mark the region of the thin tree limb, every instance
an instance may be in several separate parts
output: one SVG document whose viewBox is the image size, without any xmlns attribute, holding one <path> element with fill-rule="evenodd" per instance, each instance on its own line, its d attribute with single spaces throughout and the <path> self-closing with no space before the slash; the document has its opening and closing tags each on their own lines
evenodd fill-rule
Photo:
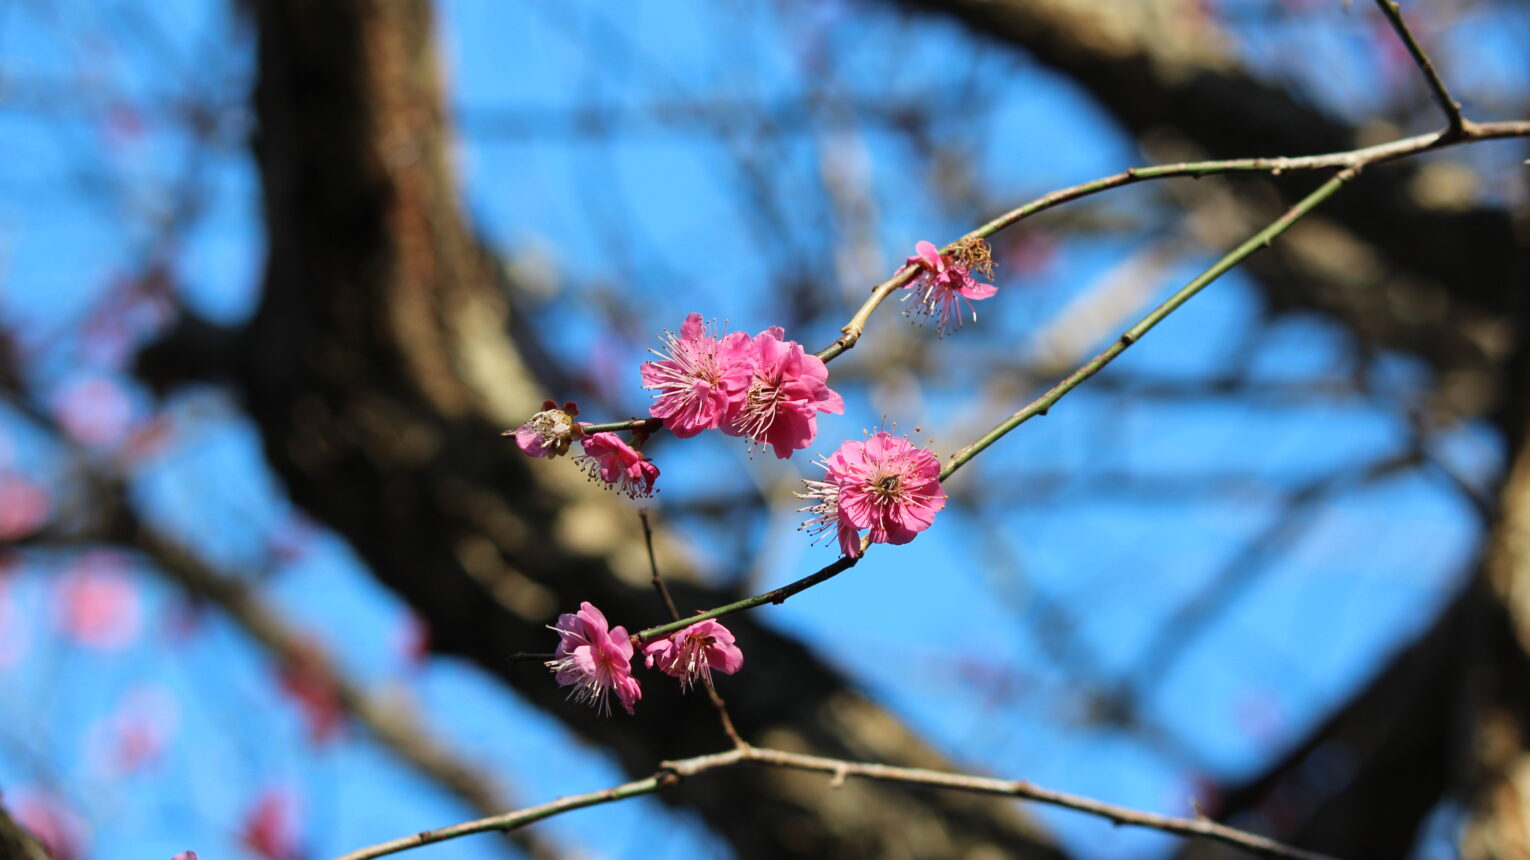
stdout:
<svg viewBox="0 0 1530 860">
<path fill-rule="evenodd" d="M 567 797 L 523 810 L 426 831 L 353 851 L 335 860 L 368 860 L 477 833 L 518 828 L 568 811 L 653 793 L 696 775 L 742 763 L 831 774 L 836 785 L 850 777 L 1017 798 L 1069 809 L 1108 820 L 1117 825 L 1141 827 L 1186 837 L 1210 839 L 1260 856 L 1301 860 L 1333 860 L 1326 855 L 1310 852 L 1201 818 L 1189 819 L 1150 813 L 1042 787 L 1026 782 L 844 760 L 758 747 L 740 747 L 729 751 L 662 763 L 652 776 L 603 790 Z"/>
<path fill-rule="evenodd" d="M 1399 4 L 1393 0 L 1377 0 L 1378 5 L 1392 27 L 1406 47 L 1415 63 L 1425 78 L 1435 99 L 1447 117 L 1448 127 L 1445 134 L 1449 137 L 1462 136 L 1472 124 L 1463 117 L 1461 104 L 1452 97 L 1440 75 L 1403 18 Z"/>
</svg>

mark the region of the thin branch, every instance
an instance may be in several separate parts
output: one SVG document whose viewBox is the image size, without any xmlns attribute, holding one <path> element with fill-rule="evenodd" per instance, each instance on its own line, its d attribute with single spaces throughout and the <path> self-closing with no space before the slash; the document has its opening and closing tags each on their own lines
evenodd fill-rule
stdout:
<svg viewBox="0 0 1530 860">
<path fill-rule="evenodd" d="M 861 558 L 842 557 L 810 575 L 785 586 L 728 604 L 673 622 L 642 630 L 632 636 L 635 643 L 641 645 L 690 626 L 701 621 L 717 618 L 754 608 L 767 603 L 780 604 L 790 597 L 839 574 L 855 566 Z"/>
<path fill-rule="evenodd" d="M 1461 105 L 1449 93 L 1443 80 L 1404 20 L 1398 3 L 1393 0 L 1377 0 L 1378 5 L 1401 40 L 1407 48 L 1414 62 L 1424 76 L 1435 99 L 1445 113 L 1448 123 L 1446 136 L 1452 138 L 1463 135 L 1471 124 L 1463 117 Z"/>
<path fill-rule="evenodd" d="M 1353 170 L 1467 142 L 1530 136 L 1530 120 L 1472 123 L 1463 121 L 1463 126 L 1351 150 L 1309 156 L 1250 158 L 1190 162 L 1133 168 L 1049 193 L 1000 215 L 945 246 L 942 253 L 969 239 L 984 239 L 1032 215 L 1081 198 L 1144 181 L 1180 177 L 1198 177 L 1239 172 L 1279 174 L 1335 168 Z M 890 295 L 912 282 L 919 271 L 917 266 L 905 266 L 872 288 L 872 293 L 841 330 L 843 335 L 815 354 L 827 363 L 855 346 L 874 311 Z M 633 418 L 623 421 L 588 425 L 582 429 L 587 433 L 641 429 L 653 432 L 663 425 L 659 418 Z M 1390 0 L 1377 0 L 1385 5 Z"/>
<path fill-rule="evenodd" d="M 1033 400 L 986 434 L 954 454 L 939 475 L 943 482 L 976 455 L 1031 418 L 1045 414 L 1061 398 L 1102 369 L 1174 311 L 1216 279 L 1278 236 L 1358 174 L 1359 167 L 1349 167 L 1339 172 L 1277 219 L 1219 260 L 1126 331 L 1101 352 L 1043 394 Z"/>
<path fill-rule="evenodd" d="M 662 419 L 656 418 L 639 418 L 635 417 L 626 420 L 584 425 L 580 430 L 586 435 L 599 432 L 619 432 L 629 430 L 643 430 L 649 432 L 656 431 L 662 427 Z"/>
<path fill-rule="evenodd" d="M 1287 172 L 1359 167 L 1382 163 L 1469 141 L 1530 136 L 1530 120 L 1486 123 L 1470 123 L 1458 132 L 1434 132 L 1352 150 L 1311 156 L 1232 159 L 1129 168 L 1122 172 L 1052 192 L 1007 212 L 948 244 L 943 252 L 966 240 L 988 237 L 1034 214 L 1080 198 L 1143 181 L 1176 177 L 1197 177 L 1237 172 L 1266 173 L 1277 176 Z M 889 279 L 873 288 L 872 294 L 843 328 L 841 337 L 816 355 L 826 363 L 854 346 L 875 308 L 895 291 L 911 282 L 919 271 L 913 266 L 904 266 Z"/>
<path fill-rule="evenodd" d="M 647 509 L 639 509 L 639 517 L 641 522 L 647 554 L 651 571 L 651 581 L 665 606 L 672 620 L 680 620 L 681 616 L 677 607 L 668 589 L 661 576 L 657 565 L 653 541 L 653 533 Z"/>
<path fill-rule="evenodd" d="M 1104 367 L 1210 283 L 1274 239 L 1340 189 L 1364 167 L 1464 141 L 1511 137 L 1530 137 L 1530 120 L 1471 125 L 1456 139 L 1447 139 L 1443 131 L 1331 155 L 1189 163 L 1131 170 L 1049 194 L 983 225 L 963 238 L 983 238 L 1034 213 L 1089 194 L 1147 179 L 1176 175 L 1199 175 L 1236 170 L 1272 172 L 1342 165 L 1342 169 L 1281 216 L 1234 249 L 1119 336 L 1107 348 L 977 440 L 952 455 L 939 476 L 942 482 L 982 451 L 1031 418 L 1043 415 L 1060 399 Z M 778 603 L 854 566 L 858 559 L 844 557 L 812 574 L 786 586 L 633 634 L 637 646 L 704 620 L 721 617 L 769 603 Z M 854 345 L 865 322 L 882 298 L 912 277 L 914 267 L 906 267 L 880 286 L 845 328 L 846 335 L 819 354 L 826 361 Z"/>
<path fill-rule="evenodd" d="M 1145 812 L 1076 795 L 1042 788 L 1026 781 L 1006 780 L 930 770 L 851 761 L 756 747 L 741 747 L 725 752 L 660 763 L 660 770 L 647 778 L 600 791 L 568 797 L 528 809 L 431 830 L 354 851 L 336 860 L 367 860 L 476 833 L 517 828 L 571 810 L 617 801 L 670 787 L 691 776 L 744 763 L 830 774 L 836 787 L 849 777 L 1017 798 L 1069 809 L 1108 820 L 1114 824 L 1147 828 L 1186 837 L 1210 839 L 1260 856 L 1301 860 L 1333 860 L 1325 855 L 1306 851 L 1199 817 L 1190 819 Z"/>
<path fill-rule="evenodd" d="M 658 569 L 653 543 L 653 534 L 647 510 L 640 508 L 639 513 L 652 576 L 651 581 L 666 607 L 672 620 L 677 621 L 681 620 L 681 615 Z M 741 748 L 747 746 L 735 726 L 723 700 L 708 677 L 704 681 L 711 703 L 718 712 L 724 732 L 737 748 Z"/>
<path fill-rule="evenodd" d="M 545 804 L 518 811 L 421 832 L 405 837 L 359 849 L 340 856 L 337 860 L 368 860 L 473 834 L 517 829 L 540 820 L 565 812 L 651 793 L 678 781 L 671 771 L 662 770 L 652 776 L 608 789 L 564 798 Z"/>
</svg>

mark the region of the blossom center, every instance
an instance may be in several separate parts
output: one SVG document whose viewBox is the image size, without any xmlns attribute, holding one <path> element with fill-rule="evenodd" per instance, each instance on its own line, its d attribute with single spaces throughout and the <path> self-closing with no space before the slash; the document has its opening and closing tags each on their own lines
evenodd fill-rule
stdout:
<svg viewBox="0 0 1530 860">
<path fill-rule="evenodd" d="M 778 405 L 782 397 L 779 381 L 757 374 L 754 380 L 747 391 L 745 403 L 739 423 L 739 429 L 745 437 L 758 441 L 774 423 Z"/>
</svg>

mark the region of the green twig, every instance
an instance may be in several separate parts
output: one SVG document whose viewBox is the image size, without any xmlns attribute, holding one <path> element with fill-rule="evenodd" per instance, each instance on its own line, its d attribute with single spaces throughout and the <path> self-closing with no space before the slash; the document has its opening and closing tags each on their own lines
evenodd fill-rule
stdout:
<svg viewBox="0 0 1530 860">
<path fill-rule="evenodd" d="M 1339 172 L 1277 219 L 1207 269 L 1122 334 L 1105 349 L 1043 394 L 1024 406 L 992 430 L 954 454 L 940 474 L 942 482 L 980 452 L 1031 418 L 1045 414 L 1061 398 L 1102 369 L 1174 311 L 1216 279 L 1278 236 L 1334 193 L 1358 173 L 1359 167 L 1349 167 Z"/>
</svg>

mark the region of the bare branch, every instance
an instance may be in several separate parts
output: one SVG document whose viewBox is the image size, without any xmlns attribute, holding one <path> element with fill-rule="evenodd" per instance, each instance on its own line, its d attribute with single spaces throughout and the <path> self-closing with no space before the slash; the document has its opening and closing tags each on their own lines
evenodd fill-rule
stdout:
<svg viewBox="0 0 1530 860">
<path fill-rule="evenodd" d="M 670 593 L 659 572 L 653 545 L 653 532 L 647 510 L 640 508 L 639 513 L 643 531 L 645 544 L 651 571 L 651 581 L 665 605 L 673 621 L 681 621 L 681 615 Z M 704 679 L 709 699 L 718 712 L 723 730 L 735 747 L 742 748 L 747 746 L 734 724 L 724 702 L 713 686 L 710 677 Z"/>
<path fill-rule="evenodd" d="M 1119 173 L 1052 192 L 1005 213 L 947 245 L 943 251 L 970 239 L 988 237 L 1034 214 L 1083 197 L 1146 180 L 1180 177 L 1195 177 L 1238 172 L 1266 173 L 1276 176 L 1289 172 L 1336 168 L 1353 169 L 1399 159 L 1464 142 L 1500 138 L 1530 136 L 1530 120 L 1469 124 L 1458 133 L 1442 132 L 1420 135 L 1353 150 L 1301 157 L 1250 158 L 1193 162 L 1128 169 Z M 875 308 L 896 290 L 910 283 L 918 272 L 916 267 L 906 265 L 887 280 L 874 287 L 871 295 L 842 329 L 842 337 L 816 354 L 826 363 L 854 346 Z"/>
<path fill-rule="evenodd" d="M 1452 138 L 1463 135 L 1471 124 L 1464 118 L 1460 103 L 1453 99 L 1433 64 L 1403 19 L 1399 4 L 1393 0 L 1377 0 L 1378 5 L 1405 46 L 1428 83 L 1434 97 L 1447 117 L 1448 125 L 1446 136 Z"/>
<path fill-rule="evenodd" d="M 1333 860 L 1324 855 L 1284 845 L 1273 840 L 1200 818 L 1188 819 L 1145 812 L 1080 796 L 1046 789 L 1026 782 L 844 760 L 755 747 L 741 747 L 725 752 L 661 763 L 659 771 L 647 778 L 595 792 L 562 798 L 536 807 L 423 832 L 349 852 L 335 860 L 367 860 L 476 833 L 518 828 L 561 813 L 650 793 L 678 784 L 684 778 L 742 763 L 831 774 L 836 786 L 849 777 L 1017 798 L 1069 809 L 1102 818 L 1115 824 L 1151 829 L 1186 837 L 1211 839 L 1259 856 L 1303 860 Z"/>
</svg>

